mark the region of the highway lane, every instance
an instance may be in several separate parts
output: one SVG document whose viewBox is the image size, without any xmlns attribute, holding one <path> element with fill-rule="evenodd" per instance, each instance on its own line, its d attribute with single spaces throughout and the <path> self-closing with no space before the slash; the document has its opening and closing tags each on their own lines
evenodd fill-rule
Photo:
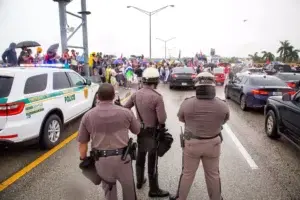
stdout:
<svg viewBox="0 0 300 200">
<path fill-rule="evenodd" d="M 33 141 L 29 143 L 27 142 L 23 144 L 12 145 L 6 146 L 8 145 L 0 145 L 0 183 L 2 182 L 18 171 L 23 168 L 30 163 L 46 152 L 46 151 L 40 149 L 37 143 Z M 66 125 L 64 131 L 62 135 L 61 141 L 62 141 L 77 131 L 80 123 L 81 117 L 79 117 Z M 120 98 L 126 97 L 124 96 L 131 91 L 120 88 L 119 93 Z"/>
<path fill-rule="evenodd" d="M 299 199 L 300 189 L 300 164 L 299 151 L 291 146 L 284 140 L 275 141 L 268 139 L 263 130 L 264 118 L 261 112 L 257 111 L 244 112 L 240 110 L 238 105 L 229 100 L 228 103 L 231 113 L 231 118 L 223 132 L 224 140 L 222 147 L 222 151 L 220 167 L 223 195 L 225 199 L 241 200 L 246 199 Z M 101 188 L 93 186 L 81 175 L 78 166 L 78 160 L 77 143 L 73 141 L 44 162 L 0 194 L 0 199 L 10 200 L 49 199 L 73 200 L 74 199 L 104 199 Z M 160 85 L 158 91 L 163 94 L 168 115 L 167 125 L 175 140 L 172 149 L 164 157 L 159 160 L 160 183 L 161 187 L 175 193 L 178 183 L 179 176 L 181 171 L 181 151 L 179 143 L 180 124 L 176 116 L 180 103 L 186 98 L 194 95 L 194 90 L 174 90 L 170 91 L 167 85 Z M 202 168 L 200 167 L 190 193 L 189 199 L 208 199 L 203 175 Z M 148 187 L 148 182 L 147 186 L 138 191 L 138 198 L 142 200 L 147 199 Z M 217 95 L 222 98 L 224 97 L 222 87 L 217 87 Z M 249 158 L 257 165 L 258 169 L 253 169 L 249 164 Z M 237 146 L 237 142 L 232 140 L 232 134 L 236 136 L 242 147 Z M 241 153 L 243 147 L 249 157 L 245 158 L 245 154 Z M 121 192 L 120 186 L 118 191 Z"/>
</svg>

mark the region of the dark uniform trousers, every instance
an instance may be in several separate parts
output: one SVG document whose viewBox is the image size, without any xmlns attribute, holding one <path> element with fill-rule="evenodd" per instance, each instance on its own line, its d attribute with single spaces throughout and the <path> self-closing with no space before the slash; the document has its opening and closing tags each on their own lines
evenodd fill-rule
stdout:
<svg viewBox="0 0 300 200">
<path fill-rule="evenodd" d="M 156 176 L 157 172 L 157 160 L 158 162 L 157 152 L 156 148 L 153 148 L 153 149 L 149 151 L 143 150 L 140 149 L 142 148 L 138 148 L 138 150 L 136 162 L 136 167 L 137 167 L 144 170 L 143 171 L 142 174 L 144 174 L 144 171 L 146 159 L 147 154 L 148 152 L 148 173 L 150 177 L 153 176 L 153 177 Z"/>
<path fill-rule="evenodd" d="M 130 157 L 131 156 L 127 156 L 127 159 L 124 161 L 121 160 L 121 156 L 111 156 L 109 157 L 100 157 L 98 161 L 96 162 L 96 166 L 97 172 L 99 175 L 103 180 L 101 184 L 105 193 L 105 196 L 106 200 L 118 200 L 117 195 L 117 189 L 116 184 L 112 185 L 105 183 L 108 182 L 116 183 L 116 181 L 119 181 L 122 187 L 123 196 L 123 200 L 137 200 L 133 173 L 132 163 Z"/>
<path fill-rule="evenodd" d="M 201 161 L 202 161 L 208 193 L 210 200 L 222 200 L 221 191 L 221 186 L 219 170 L 219 162 L 221 146 L 221 139 L 222 138 L 218 137 L 213 139 L 203 140 L 192 139 L 185 142 L 185 146 L 183 150 L 183 167 L 182 174 L 180 178 L 177 195 L 177 200 L 186 200 L 192 184 L 194 180 L 196 173 Z"/>
</svg>

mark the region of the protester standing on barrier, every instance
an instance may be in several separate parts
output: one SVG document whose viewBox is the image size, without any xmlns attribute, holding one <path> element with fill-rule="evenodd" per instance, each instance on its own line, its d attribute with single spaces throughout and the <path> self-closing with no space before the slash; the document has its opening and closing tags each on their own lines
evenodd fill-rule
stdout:
<svg viewBox="0 0 300 200">
<path fill-rule="evenodd" d="M 124 200 L 137 200 L 136 196 L 131 158 L 132 157 L 126 155 L 130 146 L 128 143 L 129 139 L 128 132 L 129 129 L 133 134 L 138 134 L 140 131 L 140 124 L 131 111 L 125 108 L 113 104 L 113 100 L 115 96 L 114 88 L 110 83 L 102 83 L 98 91 L 98 96 L 99 102 L 97 106 L 85 114 L 82 119 L 79 130 L 78 138 L 80 155 L 80 160 L 84 161 L 87 157 L 88 143 L 91 139 L 92 154 L 96 162 L 95 163 L 98 175 L 101 177 L 103 189 L 107 200 L 117 200 L 117 195 L 116 180 L 120 181 L 122 188 Z"/>
<path fill-rule="evenodd" d="M 18 61 L 16 50 L 16 45 L 17 47 L 16 43 L 12 43 L 8 46 L 10 47 L 4 51 L 2 55 L 2 58 L 3 62 L 9 66 L 13 66 L 17 65 Z"/>
<path fill-rule="evenodd" d="M 144 177 L 145 164 L 146 158 L 148 152 L 148 173 L 150 190 L 149 191 L 149 197 L 164 197 L 169 196 L 169 192 L 160 189 L 158 183 L 158 174 L 157 165 L 158 161 L 157 140 L 158 133 L 160 133 L 160 130 L 165 131 L 166 113 L 162 96 L 157 92 L 155 90 L 159 82 L 159 73 L 157 69 L 151 67 L 144 70 L 142 79 L 143 83 L 143 88 L 134 93 L 124 106 L 125 107 L 130 109 L 135 105 L 138 117 L 141 123 L 141 131 L 138 137 L 138 149 L 136 165 L 137 187 L 139 189 L 141 189 L 146 180 Z"/>
<path fill-rule="evenodd" d="M 215 84 L 214 76 L 207 72 L 197 74 L 195 87 L 196 87 L 196 97 L 187 98 L 181 105 L 178 114 L 179 120 L 185 124 L 184 134 L 181 135 L 181 145 L 183 149 L 183 157 L 182 172 L 179 183 L 178 191 L 176 196 L 170 197 L 170 200 L 186 200 L 201 160 L 202 161 L 205 177 L 208 193 L 210 200 L 222 200 L 221 191 L 221 186 L 219 170 L 219 161 L 221 148 L 222 138 L 221 132 L 222 126 L 229 118 L 229 109 L 226 103 L 222 100 L 216 97 Z"/>
</svg>

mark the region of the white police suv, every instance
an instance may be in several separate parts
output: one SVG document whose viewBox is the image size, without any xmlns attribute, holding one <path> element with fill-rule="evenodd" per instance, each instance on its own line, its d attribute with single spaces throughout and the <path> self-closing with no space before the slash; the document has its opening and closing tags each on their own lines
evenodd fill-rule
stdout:
<svg viewBox="0 0 300 200">
<path fill-rule="evenodd" d="M 38 67 L 29 67 L 0 68 L 0 142 L 6 142 L 17 143 L 22 142 L 36 138 L 39 138 L 41 147 L 49 149 L 57 145 L 60 140 L 63 129 L 63 125 L 92 108 L 96 103 L 96 95 L 99 85 L 85 79 L 77 73 L 70 69 Z"/>
</svg>

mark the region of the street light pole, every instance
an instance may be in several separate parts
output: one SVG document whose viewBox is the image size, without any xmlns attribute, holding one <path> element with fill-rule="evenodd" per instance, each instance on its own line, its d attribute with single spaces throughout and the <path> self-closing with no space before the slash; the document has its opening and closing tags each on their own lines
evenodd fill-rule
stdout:
<svg viewBox="0 0 300 200">
<path fill-rule="evenodd" d="M 150 60 L 152 57 L 152 20 L 151 19 L 152 15 L 149 15 L 149 54 Z"/>
<path fill-rule="evenodd" d="M 169 7 L 174 7 L 174 5 L 168 5 L 166 6 L 165 6 L 156 10 L 149 12 L 151 11 L 147 11 L 134 6 L 127 6 L 127 8 L 133 8 L 149 16 L 149 56 L 151 60 L 152 56 L 152 24 L 151 20 L 152 15 L 153 15 Z"/>
<path fill-rule="evenodd" d="M 161 41 L 165 43 L 165 60 L 167 56 L 166 57 L 167 51 L 167 42 L 171 41 L 172 40 L 176 38 L 174 37 L 167 40 L 165 40 L 158 38 L 156 38 L 156 39 Z"/>
</svg>

